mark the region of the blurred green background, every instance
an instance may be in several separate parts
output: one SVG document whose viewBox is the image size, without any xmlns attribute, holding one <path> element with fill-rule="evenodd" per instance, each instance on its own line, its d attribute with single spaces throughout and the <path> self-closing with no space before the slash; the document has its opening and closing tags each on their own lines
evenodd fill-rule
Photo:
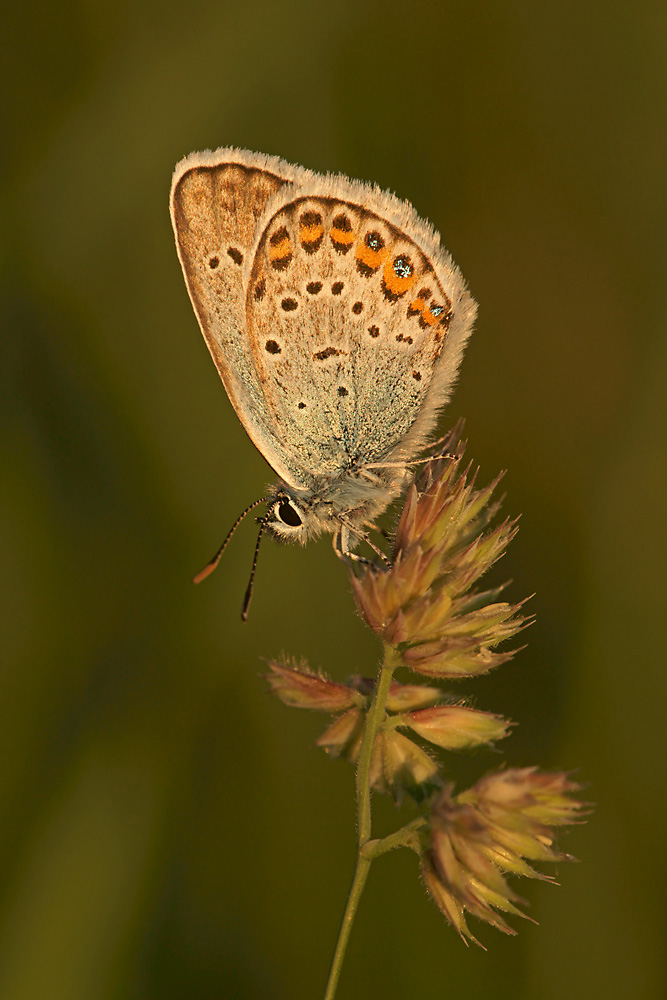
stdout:
<svg viewBox="0 0 667 1000">
<path fill-rule="evenodd" d="M 353 773 L 312 746 L 323 720 L 288 709 L 267 695 L 260 658 L 286 650 L 339 677 L 374 670 L 379 649 L 354 612 L 345 572 L 326 539 L 305 549 L 264 545 L 249 625 L 238 618 L 256 532 L 244 525 L 214 577 L 197 589 L 190 584 L 243 506 L 260 495 L 271 474 L 246 437 L 225 396 L 192 314 L 173 245 L 167 202 L 172 165 L 193 149 L 233 144 L 377 182 L 407 198 L 439 228 L 480 304 L 479 320 L 444 427 L 461 414 L 484 482 L 506 467 L 507 513 L 523 513 L 521 531 L 495 578 L 513 578 L 512 598 L 536 592 L 528 648 L 494 675 L 463 686 L 481 708 L 505 713 L 521 724 L 500 750 L 451 764 L 462 782 L 500 761 L 577 770 L 597 813 L 561 841 L 583 863 L 559 867 L 560 886 L 520 885 L 540 926 L 522 923 L 514 940 L 476 925 L 488 952 L 465 948 L 424 895 L 412 856 L 401 852 L 376 862 L 340 984 L 341 999 L 664 997 L 665 771 L 666 360 L 667 14 L 664 3 L 394 2 L 175 3 L 82 1 L 5 7 L 0 31 L 2 88 L 2 522 L 3 544 L 0 831 L 0 999 L 7 1000 L 317 998 L 322 992 L 354 860 Z M 382 802 L 376 810 L 378 830 L 393 829 L 394 807 Z"/>
</svg>

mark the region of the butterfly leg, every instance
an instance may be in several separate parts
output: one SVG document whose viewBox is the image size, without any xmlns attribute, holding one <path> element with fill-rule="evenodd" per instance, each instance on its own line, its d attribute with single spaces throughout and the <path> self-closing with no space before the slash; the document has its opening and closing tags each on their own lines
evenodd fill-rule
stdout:
<svg viewBox="0 0 667 1000">
<path fill-rule="evenodd" d="M 333 545 L 334 551 L 339 558 L 344 561 L 349 561 L 369 566 L 374 564 L 370 560 L 351 550 L 350 545 L 349 530 L 347 525 L 341 525 L 340 529 L 335 532 L 333 536 Z"/>
<path fill-rule="evenodd" d="M 370 463 L 360 470 L 361 473 L 366 475 L 366 479 L 371 476 L 365 471 L 371 469 L 382 469 L 395 468 L 406 469 L 411 466 L 424 465 L 442 459 L 454 459 L 459 457 L 452 453 L 445 453 L 403 462 L 384 462 Z"/>
<path fill-rule="evenodd" d="M 388 542 L 392 540 L 392 535 L 386 528 L 375 525 L 370 522 L 364 522 L 364 527 L 369 531 L 373 530 L 377 532 Z"/>
<path fill-rule="evenodd" d="M 361 531 L 352 524 L 347 518 L 345 511 L 338 516 L 341 523 L 341 546 L 347 543 L 348 551 L 344 553 L 354 557 L 355 554 L 349 550 L 349 535 L 352 534 L 366 543 L 385 565 L 389 565 L 389 560 L 386 555 L 371 539 L 368 533 Z M 356 557 L 359 562 L 364 557 Z"/>
<path fill-rule="evenodd" d="M 375 484 L 381 484 L 382 480 L 378 476 L 373 473 L 369 471 L 369 466 L 365 466 L 359 469 L 359 475 L 371 482 Z M 383 465 L 378 467 L 384 467 Z"/>
</svg>

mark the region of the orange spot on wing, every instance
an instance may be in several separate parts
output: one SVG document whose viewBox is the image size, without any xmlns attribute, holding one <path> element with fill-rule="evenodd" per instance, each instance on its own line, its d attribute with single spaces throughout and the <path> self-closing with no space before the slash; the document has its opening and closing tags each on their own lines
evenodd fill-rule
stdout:
<svg viewBox="0 0 667 1000">
<path fill-rule="evenodd" d="M 406 293 L 414 283 L 416 279 L 415 271 L 413 266 L 410 274 L 403 276 L 398 275 L 394 268 L 394 259 L 390 257 L 386 260 L 383 272 L 383 278 L 386 288 L 392 296 L 398 297 Z"/>
<path fill-rule="evenodd" d="M 417 312 L 421 313 L 421 317 L 420 322 L 429 326 L 432 326 L 438 323 L 439 319 L 438 317 L 433 315 L 427 303 L 422 299 L 417 299 L 411 305 L 411 309 Z"/>
<path fill-rule="evenodd" d="M 345 231 L 336 227 L 332 227 L 329 234 L 331 239 L 334 243 L 344 244 L 346 246 L 351 246 L 355 238 L 354 230 Z"/>
<path fill-rule="evenodd" d="M 382 263 L 388 252 L 388 248 L 374 249 L 366 245 L 365 241 L 360 241 L 357 245 L 355 252 L 356 261 L 359 261 L 368 268 L 374 271 L 378 269 Z"/>
<path fill-rule="evenodd" d="M 314 224 L 312 225 L 302 225 L 300 228 L 300 239 L 304 242 L 310 243 L 316 241 L 322 237 L 323 233 L 323 228 L 321 224 Z"/>
<path fill-rule="evenodd" d="M 271 261 L 282 259 L 292 254 L 293 250 L 291 241 L 289 237 L 285 237 L 275 245 L 270 243 L 269 248 L 269 257 Z"/>
</svg>

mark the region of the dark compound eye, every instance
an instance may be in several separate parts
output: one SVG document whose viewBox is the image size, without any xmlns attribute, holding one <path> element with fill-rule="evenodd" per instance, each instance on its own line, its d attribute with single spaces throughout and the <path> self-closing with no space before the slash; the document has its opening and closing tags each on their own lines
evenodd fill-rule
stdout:
<svg viewBox="0 0 667 1000">
<path fill-rule="evenodd" d="M 295 508 L 289 501 L 286 500 L 279 503 L 277 509 L 277 516 L 287 525 L 293 527 L 298 527 L 302 525 L 302 520 L 298 512 Z"/>
</svg>

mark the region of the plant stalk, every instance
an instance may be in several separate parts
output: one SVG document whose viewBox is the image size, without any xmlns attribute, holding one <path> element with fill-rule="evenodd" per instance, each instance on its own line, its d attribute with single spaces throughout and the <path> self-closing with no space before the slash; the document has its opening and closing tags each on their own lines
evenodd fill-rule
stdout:
<svg viewBox="0 0 667 1000">
<path fill-rule="evenodd" d="M 359 853 L 352 885 L 349 894 L 337 942 L 325 994 L 323 1000 L 333 1000 L 335 995 L 350 934 L 362 892 L 366 882 L 372 859 Z"/>
<path fill-rule="evenodd" d="M 384 658 L 379 670 L 372 701 L 366 717 L 356 772 L 357 831 L 358 849 L 355 872 L 342 921 L 326 989 L 324 1000 L 333 1000 L 335 995 L 352 926 L 374 854 L 362 852 L 371 837 L 371 800 L 370 773 L 374 743 L 379 728 L 384 719 L 386 702 L 393 674 L 400 661 L 395 649 L 385 644 Z"/>
</svg>

